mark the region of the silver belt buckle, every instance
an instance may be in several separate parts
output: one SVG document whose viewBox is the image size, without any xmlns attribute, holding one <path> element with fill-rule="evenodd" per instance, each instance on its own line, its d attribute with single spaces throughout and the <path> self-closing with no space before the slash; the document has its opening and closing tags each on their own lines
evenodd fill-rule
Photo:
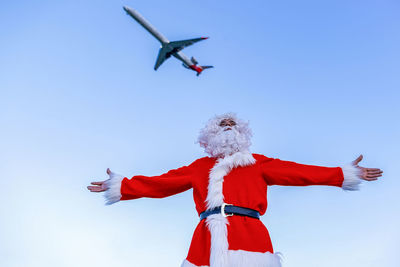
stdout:
<svg viewBox="0 0 400 267">
<path fill-rule="evenodd" d="M 225 211 L 225 207 L 228 206 L 234 206 L 231 204 L 223 203 L 221 207 L 221 212 L 222 216 L 226 218 L 227 217 L 235 215 L 233 213 L 229 214 L 226 214 Z"/>
</svg>

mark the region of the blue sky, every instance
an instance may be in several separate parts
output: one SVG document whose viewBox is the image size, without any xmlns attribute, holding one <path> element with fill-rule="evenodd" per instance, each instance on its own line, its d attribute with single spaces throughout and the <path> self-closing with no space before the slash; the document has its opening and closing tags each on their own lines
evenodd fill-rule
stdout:
<svg viewBox="0 0 400 267">
<path fill-rule="evenodd" d="M 117 266 L 178 266 L 186 255 L 192 233 L 198 221 L 190 191 L 161 200 L 143 199 L 104 206 L 102 196 L 88 193 L 85 186 L 91 181 L 105 179 L 106 167 L 127 176 L 138 174 L 155 175 L 189 163 L 204 154 L 195 142 L 198 131 L 211 115 L 232 111 L 249 121 L 254 133 L 252 151 L 273 157 L 316 165 L 339 166 L 351 161 L 361 153 L 365 156 L 364 166 L 379 167 L 386 172 L 379 182 L 364 184 L 361 191 L 349 192 L 327 187 L 269 187 L 269 209 L 263 219 L 270 232 L 275 250 L 284 253 L 284 267 L 352 267 L 399 266 L 400 211 L 398 158 L 400 130 L 399 122 L 400 78 L 400 4 L 396 1 L 249 1 L 236 1 L 8 1 L 0 4 L 0 70 L 1 174 L 0 265 L 9 267 L 24 266 Z M 197 77 L 173 58 L 165 62 L 156 73 L 153 68 L 160 44 L 122 11 L 123 4 L 135 8 L 172 41 L 210 35 L 208 40 L 185 49 L 186 55 L 196 57 L 200 64 L 216 66 Z"/>
</svg>

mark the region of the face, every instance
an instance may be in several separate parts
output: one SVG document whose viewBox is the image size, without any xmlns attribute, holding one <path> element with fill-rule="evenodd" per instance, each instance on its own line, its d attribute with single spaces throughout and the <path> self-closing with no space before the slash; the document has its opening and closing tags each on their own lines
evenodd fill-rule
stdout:
<svg viewBox="0 0 400 267">
<path fill-rule="evenodd" d="M 221 127 L 226 129 L 223 131 L 231 130 L 231 127 L 236 125 L 236 123 L 233 119 L 229 118 L 228 118 L 221 120 L 221 121 L 219 125 Z"/>
</svg>

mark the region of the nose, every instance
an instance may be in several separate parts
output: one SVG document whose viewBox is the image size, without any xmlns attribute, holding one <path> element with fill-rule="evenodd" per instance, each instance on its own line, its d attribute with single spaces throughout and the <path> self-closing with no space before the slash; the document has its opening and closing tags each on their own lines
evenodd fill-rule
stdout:
<svg viewBox="0 0 400 267">
<path fill-rule="evenodd" d="M 224 127 L 231 127 L 236 125 L 235 121 L 231 120 L 227 120 L 225 119 L 223 120 L 222 120 L 220 124 L 219 125 L 219 126 Z"/>
</svg>

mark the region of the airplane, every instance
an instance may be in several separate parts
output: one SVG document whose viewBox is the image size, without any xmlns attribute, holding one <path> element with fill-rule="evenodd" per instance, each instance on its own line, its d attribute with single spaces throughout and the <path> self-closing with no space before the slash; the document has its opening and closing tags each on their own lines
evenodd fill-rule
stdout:
<svg viewBox="0 0 400 267">
<path fill-rule="evenodd" d="M 208 37 L 202 37 L 191 39 L 176 41 L 171 42 L 164 36 L 153 26 L 138 12 L 131 8 L 124 6 L 123 9 L 134 19 L 159 41 L 160 41 L 161 45 L 155 65 L 154 70 L 158 69 L 164 61 L 172 56 L 183 62 L 183 66 L 188 69 L 194 70 L 198 76 L 206 69 L 213 68 L 213 66 L 200 66 L 194 57 L 189 58 L 181 52 L 184 48 L 189 46 L 197 42 L 208 39 Z"/>
</svg>

